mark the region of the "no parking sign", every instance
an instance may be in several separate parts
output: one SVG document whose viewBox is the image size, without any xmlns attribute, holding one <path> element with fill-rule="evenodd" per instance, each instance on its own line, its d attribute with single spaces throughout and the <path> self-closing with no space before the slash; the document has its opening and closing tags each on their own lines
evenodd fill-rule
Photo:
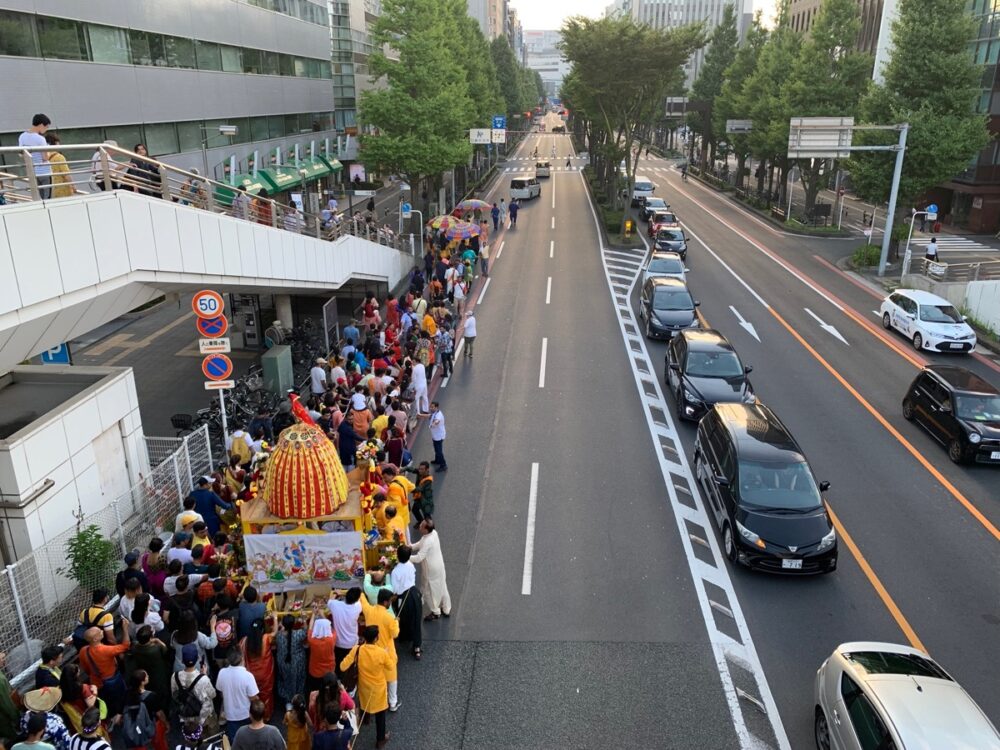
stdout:
<svg viewBox="0 0 1000 750">
<path fill-rule="evenodd" d="M 223 354 L 212 354 L 207 356 L 203 360 L 202 367 L 203 373 L 207 378 L 214 381 L 225 380 L 233 373 L 233 364 L 229 357 Z"/>
</svg>

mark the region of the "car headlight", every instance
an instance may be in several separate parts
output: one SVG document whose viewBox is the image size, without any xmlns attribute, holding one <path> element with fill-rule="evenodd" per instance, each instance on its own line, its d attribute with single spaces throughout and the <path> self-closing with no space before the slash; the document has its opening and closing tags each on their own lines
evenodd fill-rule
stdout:
<svg viewBox="0 0 1000 750">
<path fill-rule="evenodd" d="M 974 340 L 976 339 L 976 335 L 977 334 L 974 333 L 964 336 L 962 340 Z"/>
<path fill-rule="evenodd" d="M 980 434 L 973 432 L 968 435 L 968 439 L 970 443 L 975 444 L 979 444 L 982 438 Z"/>
<path fill-rule="evenodd" d="M 755 533 L 751 531 L 738 522 L 735 522 L 737 529 L 742 537 L 749 543 L 761 549 L 765 549 L 766 547 L 765 542 Z"/>
<path fill-rule="evenodd" d="M 828 534 L 821 539 L 817 548 L 817 552 L 825 551 L 827 549 L 833 546 L 836 541 L 836 534 L 835 529 L 831 529 Z"/>
<path fill-rule="evenodd" d="M 684 388 L 683 393 L 685 400 L 692 402 L 701 402 L 701 397 L 686 388 Z"/>
</svg>

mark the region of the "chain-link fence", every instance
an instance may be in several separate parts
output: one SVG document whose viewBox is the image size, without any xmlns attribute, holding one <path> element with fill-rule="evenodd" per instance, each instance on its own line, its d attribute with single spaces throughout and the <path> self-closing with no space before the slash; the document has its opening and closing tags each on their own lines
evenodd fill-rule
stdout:
<svg viewBox="0 0 1000 750">
<path fill-rule="evenodd" d="M 72 632 L 81 611 L 90 603 L 94 588 L 105 587 L 113 594 L 114 575 L 123 567 L 122 558 L 128 550 L 146 547 L 153 536 L 172 530 L 183 499 L 193 488 L 193 478 L 211 470 L 211 454 L 207 425 L 183 438 L 146 438 L 150 465 L 154 467 L 142 481 L 100 511 L 79 518 L 75 527 L 48 542 L 0 572 L 0 600 L 8 604 L 0 609 L 0 651 L 6 651 L 9 672 L 16 675 L 32 668 L 44 646 L 59 643 Z"/>
</svg>

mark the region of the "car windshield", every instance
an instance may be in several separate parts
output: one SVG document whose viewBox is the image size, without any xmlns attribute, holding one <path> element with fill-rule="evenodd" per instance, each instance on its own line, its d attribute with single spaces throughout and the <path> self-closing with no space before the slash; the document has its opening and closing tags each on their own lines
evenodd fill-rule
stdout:
<svg viewBox="0 0 1000 750">
<path fill-rule="evenodd" d="M 660 198 L 646 198 L 646 206 L 650 208 L 657 207 L 665 207 L 666 205 L 665 201 Z"/>
<path fill-rule="evenodd" d="M 653 274 L 682 274 L 684 271 L 684 266 L 678 259 L 664 258 L 659 259 L 653 259 L 649 264 L 647 268 L 647 272 Z"/>
<path fill-rule="evenodd" d="M 662 212 L 655 215 L 655 223 L 659 223 L 672 224 L 677 223 L 676 218 L 674 214 Z"/>
<path fill-rule="evenodd" d="M 693 301 L 689 293 L 686 289 L 681 289 L 659 288 L 654 292 L 653 306 L 653 310 L 670 311 L 690 310 L 694 308 Z"/>
<path fill-rule="evenodd" d="M 983 395 L 956 395 L 956 416 L 960 419 L 983 422 L 1000 422 L 1000 395 Z"/>
<path fill-rule="evenodd" d="M 935 663 L 921 656 L 910 654 L 875 652 L 856 652 L 845 654 L 847 658 L 858 664 L 870 674 L 892 674 L 918 676 L 950 680 L 952 679 Z"/>
<path fill-rule="evenodd" d="M 652 183 L 636 182 L 633 188 L 637 191 L 644 192 L 648 192 L 653 190 Z"/>
<path fill-rule="evenodd" d="M 772 510 L 802 511 L 820 507 L 822 502 L 816 483 L 807 463 L 803 462 L 765 462 L 746 460 L 739 462 L 738 470 L 741 502 Z"/>
<path fill-rule="evenodd" d="M 744 372 L 743 366 L 735 352 L 729 351 L 708 352 L 704 351 L 689 351 L 686 366 L 686 372 L 689 376 L 715 378 L 731 378 L 743 376 Z"/>
<path fill-rule="evenodd" d="M 946 323 L 950 324 L 962 322 L 962 317 L 958 311 L 951 305 L 944 304 L 940 305 L 920 305 L 919 310 L 919 316 L 921 321 L 935 323 Z"/>
<path fill-rule="evenodd" d="M 657 233 L 656 238 L 659 241 L 681 242 L 684 238 L 682 233 L 678 230 L 671 230 L 661 230 Z"/>
</svg>

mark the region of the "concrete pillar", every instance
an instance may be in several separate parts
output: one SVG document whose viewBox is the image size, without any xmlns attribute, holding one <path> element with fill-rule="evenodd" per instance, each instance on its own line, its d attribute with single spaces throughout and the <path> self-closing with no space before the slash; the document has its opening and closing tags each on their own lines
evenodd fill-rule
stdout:
<svg viewBox="0 0 1000 750">
<path fill-rule="evenodd" d="M 277 319 L 281 321 L 282 326 L 286 329 L 294 327 L 292 311 L 291 299 L 290 295 L 284 294 L 279 294 L 274 296 L 275 304 L 275 308 Z"/>
</svg>

